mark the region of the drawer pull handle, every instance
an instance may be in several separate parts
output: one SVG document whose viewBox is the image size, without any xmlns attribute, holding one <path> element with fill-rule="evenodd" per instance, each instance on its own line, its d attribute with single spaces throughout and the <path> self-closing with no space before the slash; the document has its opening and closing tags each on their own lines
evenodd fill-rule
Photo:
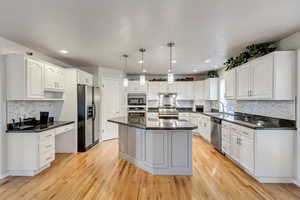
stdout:
<svg viewBox="0 0 300 200">
<path fill-rule="evenodd" d="M 242 132 L 247 135 L 248 135 L 248 132 Z"/>
<path fill-rule="evenodd" d="M 46 148 L 48 148 L 52 147 L 52 145 L 47 145 Z"/>
</svg>

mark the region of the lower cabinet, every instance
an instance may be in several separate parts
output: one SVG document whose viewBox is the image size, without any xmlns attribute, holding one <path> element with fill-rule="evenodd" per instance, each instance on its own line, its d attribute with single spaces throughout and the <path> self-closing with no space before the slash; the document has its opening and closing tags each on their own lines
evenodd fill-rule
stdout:
<svg viewBox="0 0 300 200">
<path fill-rule="evenodd" d="M 194 113 L 194 119 L 197 123 L 198 127 L 198 129 L 196 129 L 197 133 L 210 143 L 211 141 L 211 126 L 210 117 L 199 113 Z"/>
<path fill-rule="evenodd" d="M 294 143 L 295 131 L 291 130 L 257 130 L 244 127 L 224 121 L 222 121 L 222 148 L 223 152 L 256 179 L 261 182 L 269 182 L 273 183 L 292 182 L 294 176 L 294 172 L 293 168 L 294 164 Z"/>
<path fill-rule="evenodd" d="M 68 124 L 70 125 L 63 126 L 49 130 L 41 132 L 37 132 L 29 133 L 28 132 L 22 133 L 19 132 L 15 133 L 7 133 L 8 162 L 8 171 L 9 175 L 14 176 L 33 176 L 37 174 L 46 168 L 50 166 L 51 162 L 55 160 L 55 151 L 56 147 L 55 140 L 55 136 L 69 131 L 74 129 L 74 124 Z"/>
<path fill-rule="evenodd" d="M 38 173 L 50 164 L 55 158 L 55 130 L 51 130 L 38 133 L 8 133 L 8 168 L 10 175 L 17 176 L 33 176 Z"/>
</svg>

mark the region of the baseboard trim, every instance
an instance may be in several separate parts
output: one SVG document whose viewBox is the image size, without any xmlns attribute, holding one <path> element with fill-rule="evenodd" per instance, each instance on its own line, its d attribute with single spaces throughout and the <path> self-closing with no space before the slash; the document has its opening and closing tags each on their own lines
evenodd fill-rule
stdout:
<svg viewBox="0 0 300 200">
<path fill-rule="evenodd" d="M 9 176 L 10 175 L 9 172 L 4 172 L 6 173 L 1 173 L 0 175 L 0 179 L 3 179 Z"/>
</svg>

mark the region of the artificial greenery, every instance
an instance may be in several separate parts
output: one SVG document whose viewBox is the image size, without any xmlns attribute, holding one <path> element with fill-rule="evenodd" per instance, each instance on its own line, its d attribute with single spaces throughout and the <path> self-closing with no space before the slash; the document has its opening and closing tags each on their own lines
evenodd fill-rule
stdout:
<svg viewBox="0 0 300 200">
<path fill-rule="evenodd" d="M 265 43 L 253 44 L 246 47 L 246 51 L 243 52 L 238 55 L 240 56 L 229 58 L 224 64 L 226 68 L 225 71 L 227 71 L 231 69 L 241 65 L 248 62 L 250 59 L 260 57 L 272 52 L 276 50 L 277 48 L 275 44 L 277 42 L 267 42 Z"/>
<path fill-rule="evenodd" d="M 217 71 L 213 70 L 214 71 L 209 71 L 207 76 L 209 77 L 207 78 L 217 78 L 218 76 L 218 75 Z"/>
</svg>

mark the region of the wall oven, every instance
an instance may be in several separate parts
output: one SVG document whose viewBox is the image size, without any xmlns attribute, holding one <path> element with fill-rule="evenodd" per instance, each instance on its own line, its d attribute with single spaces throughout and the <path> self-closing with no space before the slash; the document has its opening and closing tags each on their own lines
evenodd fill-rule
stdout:
<svg viewBox="0 0 300 200">
<path fill-rule="evenodd" d="M 146 94 L 142 93 L 129 93 L 127 97 L 127 102 L 128 106 L 146 106 Z"/>
</svg>

